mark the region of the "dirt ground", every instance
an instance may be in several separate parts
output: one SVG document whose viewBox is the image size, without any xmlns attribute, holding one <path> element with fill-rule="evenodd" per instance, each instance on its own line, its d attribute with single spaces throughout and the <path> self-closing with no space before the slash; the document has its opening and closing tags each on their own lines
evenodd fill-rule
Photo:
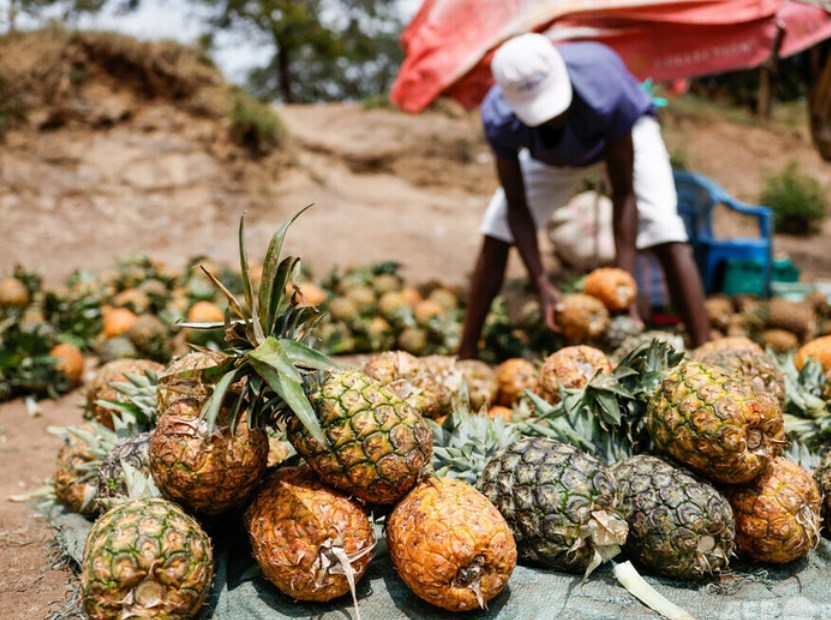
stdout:
<svg viewBox="0 0 831 620">
<path fill-rule="evenodd" d="M 134 200 L 130 209 L 85 210 L 83 180 L 96 171 L 72 168 L 75 201 L 56 202 L 39 199 L 37 170 L 53 180 L 47 146 L 35 147 L 22 135 L 8 147 L 16 157 L 13 170 L 0 159 L 0 178 L 6 181 L 0 201 L 0 227 L 4 241 L 0 249 L 0 273 L 8 272 L 17 261 L 42 270 L 50 282 L 57 282 L 78 265 L 99 273 L 130 251 L 144 251 L 178 264 L 193 254 L 206 253 L 216 259 L 231 261 L 236 250 L 236 222 L 243 209 L 248 209 L 250 256 L 260 256 L 276 226 L 303 205 L 316 203 L 290 231 L 286 245 L 322 274 L 332 266 L 395 259 L 403 264 L 406 279 L 416 282 L 437 278 L 449 284 L 465 284 L 479 241 L 477 227 L 487 198 L 495 187 L 491 159 L 482 138 L 476 114 L 466 114 L 448 104 L 415 117 L 384 109 L 367 111 L 355 104 L 282 107 L 279 111 L 292 138 L 290 167 L 229 176 L 229 186 L 222 186 L 215 176 L 226 169 L 212 160 L 211 177 L 194 181 L 193 187 L 210 186 L 211 192 L 192 194 L 196 199 L 180 212 L 168 189 L 152 186 L 152 171 L 129 190 Z M 56 402 L 42 401 L 40 417 L 31 417 L 20 400 L 0 405 L 0 567 L 0 618 L 44 618 L 52 602 L 63 599 L 69 576 L 64 570 L 48 568 L 49 526 L 35 517 L 29 507 L 5 501 L 8 496 L 34 490 L 50 475 L 59 441 L 45 432 L 48 426 L 78 422 L 80 393 L 73 393 Z M 766 173 L 781 170 L 792 159 L 831 189 L 831 167 L 814 153 L 804 124 L 769 127 L 736 123 L 716 116 L 667 114 L 665 134 L 670 151 L 684 156 L 689 166 L 712 176 L 741 198 L 755 202 Z M 776 237 L 776 250 L 789 254 L 807 278 L 831 278 L 830 226 L 811 239 Z M 135 135 L 120 136 L 108 128 L 94 138 L 106 154 L 107 136 L 140 149 Z M 70 134 L 51 133 L 50 141 L 69 140 Z M 25 169 L 26 161 L 37 162 L 41 168 Z M 511 273 L 522 273 L 514 260 Z"/>
</svg>

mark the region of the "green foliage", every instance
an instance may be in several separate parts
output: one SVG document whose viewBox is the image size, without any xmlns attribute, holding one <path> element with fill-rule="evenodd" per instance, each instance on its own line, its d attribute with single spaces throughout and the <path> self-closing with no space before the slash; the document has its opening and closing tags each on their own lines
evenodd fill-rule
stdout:
<svg viewBox="0 0 831 620">
<path fill-rule="evenodd" d="M 792 162 L 779 173 L 767 179 L 760 198 L 761 203 L 773 208 L 776 231 L 796 234 L 808 234 L 817 231 L 827 216 L 827 201 L 822 187 L 815 178 L 798 173 L 796 162 Z"/>
<path fill-rule="evenodd" d="M 279 117 L 270 105 L 259 100 L 239 89 L 235 89 L 232 94 L 233 100 L 230 112 L 231 130 L 231 136 L 239 144 L 247 148 L 256 155 L 267 155 L 282 146 L 285 139 L 285 131 Z"/>
<path fill-rule="evenodd" d="M 215 11 L 212 22 L 215 27 L 226 29 L 239 29 L 249 36 L 260 37 L 269 56 L 266 64 L 250 73 L 250 87 L 257 96 L 266 100 L 280 99 L 289 103 L 328 100 L 357 99 L 386 92 L 402 59 L 398 40 L 401 24 L 397 16 L 395 0 L 221 0 L 191 0 L 207 6 Z"/>
</svg>

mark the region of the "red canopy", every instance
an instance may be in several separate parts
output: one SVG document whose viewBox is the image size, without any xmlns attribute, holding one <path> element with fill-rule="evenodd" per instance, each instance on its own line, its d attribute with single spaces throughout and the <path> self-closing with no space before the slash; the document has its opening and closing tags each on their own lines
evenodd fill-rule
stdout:
<svg viewBox="0 0 831 620">
<path fill-rule="evenodd" d="M 426 0 L 402 35 L 405 57 L 390 97 L 404 111 L 419 112 L 440 94 L 451 96 L 469 109 L 478 105 L 491 83 L 489 64 L 493 51 L 501 42 L 518 33 L 530 31 L 543 32 L 554 41 L 588 39 L 601 41 L 618 51 L 636 77 L 660 80 L 709 74 L 758 66 L 771 56 L 779 27 L 784 29 L 778 55 L 785 57 L 806 49 L 831 36 L 831 13 L 818 6 L 790 0 L 678 0 L 674 2 L 639 0 Z"/>
</svg>

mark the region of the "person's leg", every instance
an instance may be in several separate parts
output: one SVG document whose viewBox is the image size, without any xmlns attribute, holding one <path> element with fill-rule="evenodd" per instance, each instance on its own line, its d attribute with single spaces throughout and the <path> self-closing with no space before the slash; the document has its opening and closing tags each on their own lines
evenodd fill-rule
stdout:
<svg viewBox="0 0 831 620">
<path fill-rule="evenodd" d="M 464 320 L 463 331 L 458 355 L 460 359 L 478 359 L 478 342 L 486 319 L 493 301 L 500 291 L 503 283 L 510 244 L 490 236 L 484 235 L 479 255 L 474 268 Z"/>
<path fill-rule="evenodd" d="M 637 199 L 638 217 L 637 246 L 639 250 L 648 249 L 653 250 L 661 265 L 669 291 L 670 301 L 684 322 L 693 346 L 698 346 L 709 340 L 709 322 L 704 304 L 704 294 L 702 281 L 687 241 L 687 233 L 683 221 L 677 214 L 677 197 L 669 157 L 662 139 L 657 121 L 650 117 L 644 117 L 634 126 L 632 135 L 635 154 L 633 184 Z"/>
<path fill-rule="evenodd" d="M 686 243 L 673 242 L 651 247 L 663 269 L 669 292 L 671 302 L 684 323 L 693 347 L 699 346 L 707 342 L 710 338 L 709 320 L 704 303 L 703 285 L 689 245 Z"/>
</svg>

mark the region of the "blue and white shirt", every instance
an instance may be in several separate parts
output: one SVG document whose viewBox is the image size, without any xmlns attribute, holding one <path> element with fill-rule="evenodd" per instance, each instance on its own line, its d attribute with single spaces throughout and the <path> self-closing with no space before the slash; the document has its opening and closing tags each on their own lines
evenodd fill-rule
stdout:
<svg viewBox="0 0 831 620">
<path fill-rule="evenodd" d="M 556 145 L 544 144 L 539 128 L 525 126 L 516 116 L 498 85 L 492 87 L 481 104 L 481 115 L 486 139 L 496 156 L 508 158 L 516 155 L 520 149 L 527 148 L 534 159 L 553 166 L 566 167 L 582 167 L 592 165 L 604 159 L 607 144 L 624 136 L 643 115 L 655 115 L 655 108 L 650 95 L 640 88 L 639 82 L 628 70 L 619 56 L 607 46 L 594 42 L 575 42 L 558 47 L 566 65 L 572 84 L 572 101 L 566 112 L 565 127 Z"/>
</svg>

